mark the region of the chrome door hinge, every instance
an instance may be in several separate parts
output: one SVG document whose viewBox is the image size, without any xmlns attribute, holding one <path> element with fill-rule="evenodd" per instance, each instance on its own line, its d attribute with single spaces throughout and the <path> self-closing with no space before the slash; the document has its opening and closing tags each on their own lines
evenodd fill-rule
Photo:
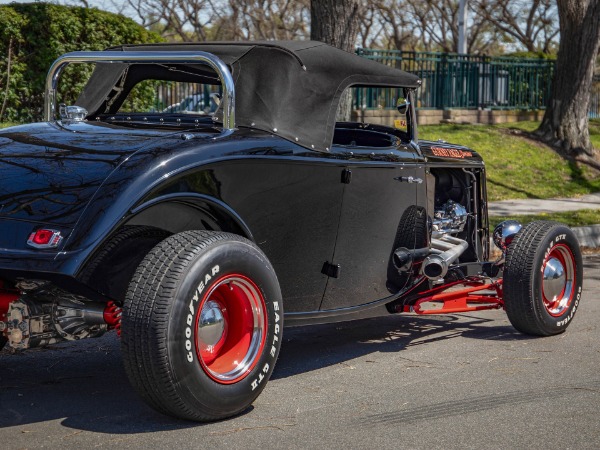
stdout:
<svg viewBox="0 0 600 450">
<path fill-rule="evenodd" d="M 321 273 L 330 277 L 334 278 L 338 278 L 340 273 L 340 265 L 338 264 L 333 264 L 327 261 L 323 264 L 323 267 Z"/>
<path fill-rule="evenodd" d="M 346 168 L 342 171 L 341 178 L 341 182 L 344 184 L 350 184 L 352 176 L 352 172 L 350 169 Z"/>
</svg>

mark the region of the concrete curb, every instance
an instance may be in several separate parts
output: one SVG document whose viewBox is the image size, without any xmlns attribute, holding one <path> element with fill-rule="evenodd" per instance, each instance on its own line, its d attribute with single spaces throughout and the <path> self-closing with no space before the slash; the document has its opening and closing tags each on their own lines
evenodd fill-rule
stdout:
<svg viewBox="0 0 600 450">
<path fill-rule="evenodd" d="M 552 218 L 551 214 L 560 211 L 575 211 L 583 209 L 600 209 L 600 191 L 575 198 L 533 199 L 517 199 L 492 202 L 488 203 L 488 212 L 489 216 L 503 217 L 511 216 L 524 216 L 542 213 L 549 214 L 548 221 Z M 595 248 L 600 248 L 600 224 L 571 228 L 578 239 L 582 247 Z"/>
<path fill-rule="evenodd" d="M 594 248 L 600 248 L 600 225 L 590 225 L 592 226 L 576 227 L 571 228 L 578 239 L 581 246 L 585 247 Z"/>
<path fill-rule="evenodd" d="M 551 214 L 558 211 L 574 211 L 584 209 L 596 209 L 600 208 L 600 193 L 592 193 L 580 197 L 572 198 L 536 199 L 520 199 L 506 200 L 488 203 L 488 215 L 493 216 L 526 215 L 542 213 Z"/>
</svg>

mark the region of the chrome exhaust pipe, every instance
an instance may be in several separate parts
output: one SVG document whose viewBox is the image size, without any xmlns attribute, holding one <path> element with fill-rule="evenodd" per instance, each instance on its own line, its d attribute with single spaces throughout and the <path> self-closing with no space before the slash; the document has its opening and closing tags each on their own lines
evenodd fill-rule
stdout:
<svg viewBox="0 0 600 450">
<path fill-rule="evenodd" d="M 441 251 L 441 253 L 431 254 L 424 259 L 421 269 L 423 274 L 430 279 L 435 280 L 442 278 L 447 274 L 449 266 L 461 256 L 468 247 L 468 243 L 461 239 L 450 236 L 445 236 L 439 239 L 432 239 L 431 243 L 432 251 Z"/>
</svg>

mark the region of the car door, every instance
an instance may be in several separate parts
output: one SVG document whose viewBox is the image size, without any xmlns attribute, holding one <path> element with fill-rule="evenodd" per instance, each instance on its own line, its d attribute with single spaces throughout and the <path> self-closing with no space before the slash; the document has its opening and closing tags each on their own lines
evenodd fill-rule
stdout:
<svg viewBox="0 0 600 450">
<path fill-rule="evenodd" d="M 399 144 L 386 148 L 352 148 L 348 146 L 334 146 L 332 151 L 347 158 L 346 179 L 337 238 L 333 258 L 329 267 L 329 278 L 320 310 L 329 310 L 364 304 L 387 297 L 399 291 L 407 282 L 409 276 L 400 274 L 393 266 L 391 258 L 393 251 L 399 247 L 415 248 L 415 233 L 414 220 L 406 220 L 417 212 L 421 213 L 425 209 L 419 206 L 418 197 L 423 203 L 425 198 L 425 168 L 411 146 Z"/>
</svg>

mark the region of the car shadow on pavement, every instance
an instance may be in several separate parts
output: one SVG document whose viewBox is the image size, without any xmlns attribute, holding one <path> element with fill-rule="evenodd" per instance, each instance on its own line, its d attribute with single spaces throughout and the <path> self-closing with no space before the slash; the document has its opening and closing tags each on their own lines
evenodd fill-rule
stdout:
<svg viewBox="0 0 600 450">
<path fill-rule="evenodd" d="M 492 340 L 516 340 L 533 339 L 516 331 L 510 324 L 504 325 L 498 320 L 475 316 L 463 315 L 417 316 L 399 316 L 392 315 L 382 317 L 341 323 L 291 328 L 285 330 L 282 348 L 272 379 L 284 378 L 334 365 L 376 352 L 398 352 L 411 347 L 430 344 L 460 337 Z M 505 314 L 503 319 L 507 321 Z"/>
<path fill-rule="evenodd" d="M 155 412 L 140 400 L 128 382 L 122 363 L 118 339 L 112 333 L 97 339 L 59 345 L 44 349 L 36 349 L 21 354 L 9 355 L 6 351 L 0 352 L 0 428 L 18 426 L 23 433 L 36 431 L 35 427 L 27 426 L 40 422 L 59 420 L 66 428 L 116 434 L 128 434 L 181 429 L 198 426 L 199 424 L 172 419 Z"/>
<path fill-rule="evenodd" d="M 0 353 L 0 428 L 17 427 L 22 432 L 35 432 L 34 423 L 60 420 L 62 425 L 71 429 L 114 434 L 148 433 L 202 426 L 201 424 L 172 419 L 155 412 L 144 404 L 128 383 L 122 363 L 118 339 L 112 333 L 97 339 L 64 344 L 13 355 L 8 354 L 6 350 Z M 399 352 L 406 348 L 464 336 L 480 339 L 524 339 L 509 326 L 493 326 L 496 320 L 461 315 L 457 316 L 400 317 L 392 316 L 341 323 L 291 328 L 286 329 L 283 347 L 272 379 L 280 379 L 330 366 L 375 352 Z"/>
</svg>

